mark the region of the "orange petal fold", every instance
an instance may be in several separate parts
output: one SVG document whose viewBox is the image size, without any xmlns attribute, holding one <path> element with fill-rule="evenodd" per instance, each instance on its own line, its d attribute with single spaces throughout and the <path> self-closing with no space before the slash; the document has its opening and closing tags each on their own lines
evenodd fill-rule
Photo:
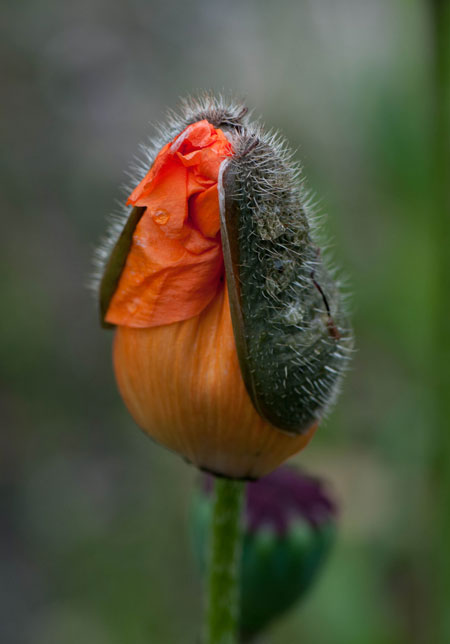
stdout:
<svg viewBox="0 0 450 644">
<path fill-rule="evenodd" d="M 111 324 L 135 327 L 150 327 L 169 324 L 196 316 L 207 307 L 223 284 L 224 272 L 220 233 L 220 217 L 217 184 L 220 167 L 225 158 L 233 154 L 232 147 L 222 131 L 203 120 L 189 126 L 170 143 L 163 147 L 146 176 L 130 195 L 127 204 L 147 208 L 134 231 L 131 247 L 123 270 L 105 318 Z"/>
</svg>

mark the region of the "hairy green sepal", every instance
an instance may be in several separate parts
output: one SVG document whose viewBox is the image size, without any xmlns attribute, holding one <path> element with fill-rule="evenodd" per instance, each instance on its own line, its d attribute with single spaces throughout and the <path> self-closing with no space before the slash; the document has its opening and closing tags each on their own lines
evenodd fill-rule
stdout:
<svg viewBox="0 0 450 644">
<path fill-rule="evenodd" d="M 116 289 L 128 255 L 131 245 L 134 231 L 146 208 L 136 206 L 132 210 L 119 237 L 112 250 L 107 261 L 100 284 L 99 294 L 100 302 L 100 317 L 102 328 L 113 328 L 113 325 L 105 321 L 105 317 L 109 307 L 112 298 Z"/>
</svg>

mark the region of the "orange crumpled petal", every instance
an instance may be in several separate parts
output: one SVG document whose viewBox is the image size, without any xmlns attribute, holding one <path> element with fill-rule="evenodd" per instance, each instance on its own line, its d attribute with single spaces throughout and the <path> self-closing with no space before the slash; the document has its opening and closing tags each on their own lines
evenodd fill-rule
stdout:
<svg viewBox="0 0 450 644">
<path fill-rule="evenodd" d="M 220 231 L 220 217 L 217 184 L 220 166 L 226 157 L 232 155 L 233 149 L 223 132 L 203 120 L 189 126 L 170 143 L 162 148 L 147 175 L 133 191 L 126 205 L 147 207 L 134 232 L 130 250 L 116 290 L 111 300 L 105 319 L 111 324 L 135 327 L 152 327 L 185 320 L 197 315 L 211 302 L 223 281 L 224 270 Z"/>
</svg>

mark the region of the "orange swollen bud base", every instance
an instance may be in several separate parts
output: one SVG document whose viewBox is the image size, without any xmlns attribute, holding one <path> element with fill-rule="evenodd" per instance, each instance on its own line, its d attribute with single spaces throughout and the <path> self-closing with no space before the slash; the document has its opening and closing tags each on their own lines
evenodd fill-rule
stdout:
<svg viewBox="0 0 450 644">
<path fill-rule="evenodd" d="M 149 328 L 117 327 L 114 344 L 114 368 L 120 392 L 131 414 L 139 426 L 159 443 L 179 454 L 198 467 L 227 477 L 239 479 L 255 479 L 268 474 L 288 458 L 305 447 L 314 433 L 317 423 L 300 435 L 291 435 L 281 431 L 263 419 L 256 411 L 245 388 L 238 362 L 226 288 L 222 288 L 209 305 L 198 315 L 183 321 Z"/>
</svg>

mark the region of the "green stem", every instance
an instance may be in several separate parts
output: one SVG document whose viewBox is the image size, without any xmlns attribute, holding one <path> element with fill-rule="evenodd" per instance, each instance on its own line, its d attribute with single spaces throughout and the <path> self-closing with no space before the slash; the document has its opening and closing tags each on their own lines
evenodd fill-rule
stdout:
<svg viewBox="0 0 450 644">
<path fill-rule="evenodd" d="M 215 498 L 211 529 L 211 545 L 208 580 L 207 633 L 206 644 L 235 644 L 237 637 L 239 610 L 239 578 L 242 542 L 241 517 L 241 508 L 245 484 L 241 482 L 217 478 L 215 484 Z"/>
</svg>

